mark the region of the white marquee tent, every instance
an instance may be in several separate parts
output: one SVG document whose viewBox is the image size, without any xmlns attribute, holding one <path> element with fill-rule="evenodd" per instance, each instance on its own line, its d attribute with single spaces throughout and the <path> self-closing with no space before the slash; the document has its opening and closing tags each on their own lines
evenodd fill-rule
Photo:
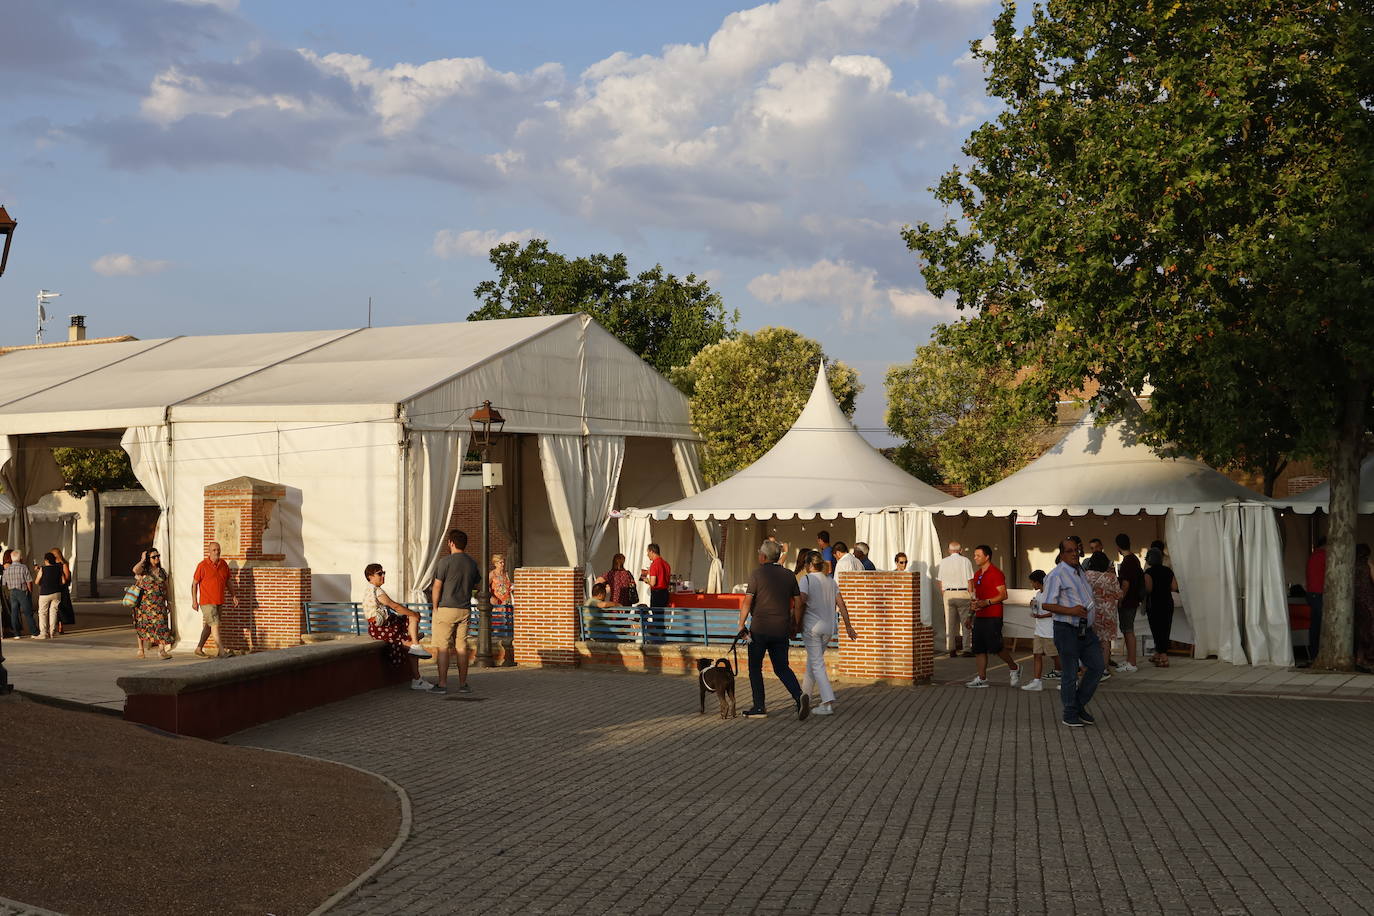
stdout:
<svg viewBox="0 0 1374 916">
<path fill-rule="evenodd" d="M 1329 481 L 1295 495 L 1274 500 L 1278 505 L 1302 515 L 1310 515 L 1319 511 L 1328 512 L 1331 496 L 1331 486 Z M 1365 458 L 1360 470 L 1358 512 L 1362 515 L 1374 514 L 1374 457 Z"/>
<path fill-rule="evenodd" d="M 1283 566 L 1281 541 L 1272 503 L 1200 462 L 1184 458 L 1161 458 L 1115 423 L 1099 427 L 1090 413 L 1077 423 L 1060 442 L 1031 464 L 990 487 L 934 508 L 943 516 L 1100 516 L 1143 514 L 1165 517 L 1166 539 L 1194 635 L 1196 657 L 1214 655 L 1233 664 L 1293 664 Z"/>
<path fill-rule="evenodd" d="M 0 357 L 0 470 L 9 493 L 26 493 L 31 457 L 56 445 L 125 446 L 141 484 L 163 510 L 156 540 L 174 574 L 176 619 L 183 634 L 199 627 L 189 602 L 190 571 L 201 556 L 204 486 L 243 475 L 283 484 L 288 492 L 263 540 L 295 566 L 311 566 L 316 600 L 347 600 L 366 562 L 381 562 L 391 573 L 392 594 L 413 598 L 431 578 L 471 437 L 467 414 L 487 399 L 507 418 L 502 439 L 515 456 L 527 445 L 531 460 L 507 467 L 507 489 L 519 494 L 525 564 L 582 565 L 597 555 L 617 495 L 672 497 L 691 492 L 696 467 L 692 441 L 686 399 L 656 371 L 585 315 L 327 331 L 185 337 L 10 350 Z M 676 480 L 644 470 L 663 466 L 679 450 L 684 472 Z"/>
<path fill-rule="evenodd" d="M 855 519 L 861 540 L 868 541 L 877 564 L 899 549 L 908 553 L 911 569 L 920 571 L 928 585 L 930 566 L 939 559 L 938 541 L 926 506 L 949 499 L 944 493 L 905 473 L 871 446 L 853 426 L 834 399 L 822 365 L 818 371 L 811 395 L 790 430 L 763 457 L 723 482 L 674 502 L 646 509 L 625 509 L 620 522 L 621 551 L 631 558 L 643 556 L 653 520 L 694 520 L 712 562 L 708 590 L 718 591 L 727 571 L 719 555 L 719 540 L 710 522 L 732 522 L 727 539 L 731 544 L 729 577 L 742 582 L 755 563 L 756 529 L 751 525 L 737 523 L 752 519 Z"/>
</svg>

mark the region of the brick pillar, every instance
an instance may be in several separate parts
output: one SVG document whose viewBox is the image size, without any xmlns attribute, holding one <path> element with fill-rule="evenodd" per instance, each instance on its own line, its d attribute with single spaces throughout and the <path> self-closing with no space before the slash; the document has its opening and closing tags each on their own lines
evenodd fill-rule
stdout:
<svg viewBox="0 0 1374 916">
<path fill-rule="evenodd" d="M 286 497 L 285 486 L 248 477 L 239 477 L 204 487 L 204 546 L 217 541 L 231 570 L 232 597 L 221 610 L 220 633 L 224 646 L 207 645 L 240 653 L 293 646 L 301 644 L 303 602 L 311 600 L 311 569 L 283 567 L 283 554 L 265 554 L 261 535 L 270 525 L 277 503 Z"/>
<path fill-rule="evenodd" d="M 841 631 L 839 673 L 840 678 L 887 681 L 910 684 L 928 683 L 933 675 L 933 629 L 921 623 L 921 588 L 919 572 L 877 571 L 844 571 L 837 574 L 837 580 L 859 639 L 851 642 Z"/>
<path fill-rule="evenodd" d="M 573 666 L 577 664 L 576 644 L 580 638 L 578 608 L 583 604 L 585 587 L 582 569 L 562 567 L 523 567 L 514 571 L 514 630 L 513 643 L 514 657 L 517 664 L 547 666 Z"/>
</svg>

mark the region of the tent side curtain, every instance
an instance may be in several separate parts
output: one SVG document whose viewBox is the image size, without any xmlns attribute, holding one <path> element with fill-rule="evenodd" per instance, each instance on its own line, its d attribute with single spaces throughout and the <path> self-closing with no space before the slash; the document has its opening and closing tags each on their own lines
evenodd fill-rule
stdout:
<svg viewBox="0 0 1374 916">
<path fill-rule="evenodd" d="M 407 504 L 404 552 L 406 568 L 404 580 L 413 600 L 424 601 L 444 546 L 444 539 L 457 493 L 462 463 L 470 438 L 468 430 L 410 431 L 408 435 L 407 472 L 405 483 Z"/>
<path fill-rule="evenodd" d="M 1246 642 L 1251 663 L 1289 667 L 1294 663 L 1287 598 L 1283 574 L 1281 536 L 1274 512 L 1265 505 L 1246 505 L 1234 508 L 1241 516 L 1241 535 L 1243 550 L 1244 611 Z"/>
<path fill-rule="evenodd" d="M 10 518 L 10 542 L 24 550 L 30 559 L 41 556 L 38 546 L 29 543 L 31 516 L 25 510 L 51 491 L 63 487 L 65 482 L 48 447 L 26 447 L 21 439 L 7 435 L 0 447 L 0 480 L 12 503 Z"/>
<path fill-rule="evenodd" d="M 870 549 L 869 557 L 880 571 L 895 569 L 893 559 L 899 551 L 907 554 L 909 571 L 919 572 L 921 579 L 921 617 L 923 625 L 932 626 L 932 610 L 938 597 L 934 589 L 934 571 L 940 561 L 939 540 L 931 510 L 920 508 L 906 508 L 873 513 L 863 513 L 856 517 L 856 541 L 867 543 Z"/>
<path fill-rule="evenodd" d="M 1239 622 L 1238 563 L 1240 527 L 1236 514 L 1220 511 L 1196 511 L 1185 514 L 1170 512 L 1166 522 L 1167 537 L 1185 612 L 1194 632 L 1194 658 L 1205 659 L 1211 654 L 1230 664 L 1243 665 L 1248 663 L 1243 649 Z"/>
<path fill-rule="evenodd" d="M 153 545 L 164 557 L 163 568 L 176 569 L 171 543 L 173 511 L 170 495 L 172 491 L 172 441 L 169 427 L 165 425 L 129 427 L 121 439 L 121 445 L 129 456 L 132 470 L 140 485 L 157 504 L 161 510 Z"/>
<path fill-rule="evenodd" d="M 611 508 L 618 486 L 625 453 L 625 436 L 572 436 L 559 434 L 539 436 L 539 453 L 551 509 L 569 566 L 588 566 L 608 527 Z"/>
<path fill-rule="evenodd" d="M 647 514 L 636 513 L 623 515 L 618 521 L 618 533 L 621 552 L 633 563 L 633 558 L 643 558 L 646 554 L 648 546 L 652 541 L 651 520 Z M 638 593 L 639 603 L 648 604 L 650 599 L 648 584 L 642 581 L 636 581 L 636 588 Z"/>
<path fill-rule="evenodd" d="M 709 560 L 707 591 L 717 593 L 723 589 L 724 567 L 720 556 L 721 542 L 720 523 L 713 519 L 695 519 L 694 523 L 697 533 Z M 700 469 L 699 451 L 695 442 L 675 438 L 672 443 L 674 457 L 684 495 L 689 496 L 704 490 L 704 478 Z"/>
</svg>

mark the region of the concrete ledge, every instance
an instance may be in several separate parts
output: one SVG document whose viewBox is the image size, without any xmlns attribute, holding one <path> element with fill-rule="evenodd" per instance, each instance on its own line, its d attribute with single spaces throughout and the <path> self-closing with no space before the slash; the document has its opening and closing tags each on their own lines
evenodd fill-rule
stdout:
<svg viewBox="0 0 1374 916">
<path fill-rule="evenodd" d="M 222 659 L 206 663 L 119 677 L 116 684 L 125 692 L 124 719 L 178 734 L 204 738 L 219 738 L 245 728 L 407 679 L 406 667 L 390 664 L 385 644 L 367 637 L 348 636 L 326 642 Z"/>
</svg>

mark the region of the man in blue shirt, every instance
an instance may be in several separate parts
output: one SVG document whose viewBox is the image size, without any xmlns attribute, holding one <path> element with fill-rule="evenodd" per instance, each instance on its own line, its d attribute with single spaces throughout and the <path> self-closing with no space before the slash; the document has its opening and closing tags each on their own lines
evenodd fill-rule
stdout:
<svg viewBox="0 0 1374 916">
<path fill-rule="evenodd" d="M 1073 728 L 1094 723 L 1094 718 L 1087 709 L 1105 669 L 1101 645 L 1092 628 L 1095 611 L 1092 590 L 1079 563 L 1079 546 L 1072 540 L 1067 538 L 1061 542 L 1057 565 L 1045 579 L 1041 605 L 1043 610 L 1052 612 L 1054 642 L 1060 656 L 1063 675 L 1060 684 L 1064 724 Z M 1077 676 L 1080 665 L 1085 669 L 1081 684 Z"/>
<path fill-rule="evenodd" d="M 834 559 L 829 532 L 824 530 L 817 533 L 817 549 L 821 552 L 824 563 L 824 570 L 827 575 L 833 576 L 834 572 Z"/>
</svg>

